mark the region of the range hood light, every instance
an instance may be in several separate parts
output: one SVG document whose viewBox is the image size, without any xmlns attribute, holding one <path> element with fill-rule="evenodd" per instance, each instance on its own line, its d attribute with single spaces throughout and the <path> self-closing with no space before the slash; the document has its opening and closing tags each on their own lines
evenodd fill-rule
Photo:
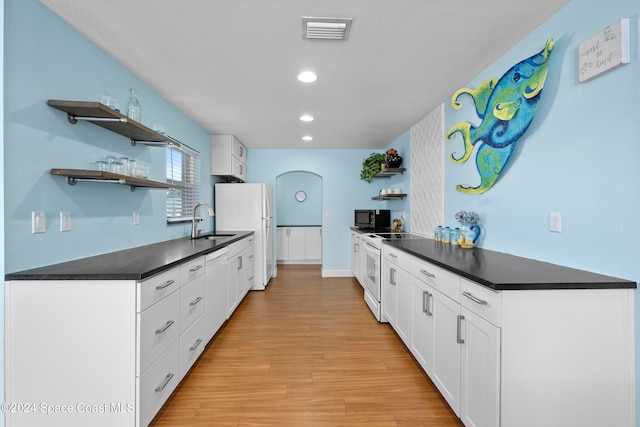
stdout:
<svg viewBox="0 0 640 427">
<path fill-rule="evenodd" d="M 301 115 L 300 120 L 306 122 L 310 122 L 314 120 L 313 116 L 306 114 L 302 116 Z"/>
<path fill-rule="evenodd" d="M 307 135 L 306 135 L 302 137 L 302 140 L 307 141 L 311 141 L 314 139 L 311 136 Z"/>
</svg>

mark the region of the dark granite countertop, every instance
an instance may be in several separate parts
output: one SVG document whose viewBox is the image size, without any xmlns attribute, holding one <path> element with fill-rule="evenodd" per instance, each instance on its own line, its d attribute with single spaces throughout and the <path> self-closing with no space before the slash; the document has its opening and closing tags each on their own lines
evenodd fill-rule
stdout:
<svg viewBox="0 0 640 427">
<path fill-rule="evenodd" d="M 184 262 L 223 248 L 254 233 L 253 231 L 220 231 L 216 233 L 231 235 L 212 239 L 201 238 L 193 240 L 187 237 L 142 246 L 42 267 L 6 274 L 4 280 L 141 280 L 162 272 Z M 207 236 L 206 232 L 201 236 Z"/>
<path fill-rule="evenodd" d="M 454 273 L 495 290 L 532 290 L 555 289 L 593 289 L 616 288 L 637 288 L 636 282 L 522 257 L 480 248 L 464 248 L 441 243 L 429 238 L 412 235 L 410 239 L 403 238 L 387 239 L 385 243 L 424 260 L 446 269 Z"/>
</svg>

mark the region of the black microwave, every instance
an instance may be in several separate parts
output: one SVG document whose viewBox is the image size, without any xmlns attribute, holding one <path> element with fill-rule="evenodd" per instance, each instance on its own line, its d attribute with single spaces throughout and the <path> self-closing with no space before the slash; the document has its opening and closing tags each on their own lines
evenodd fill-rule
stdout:
<svg viewBox="0 0 640 427">
<path fill-rule="evenodd" d="M 364 209 L 360 210 L 355 210 L 354 215 L 354 225 L 362 229 L 383 229 L 390 228 L 391 223 L 390 216 L 391 218 L 390 210 L 368 209 Z"/>
</svg>

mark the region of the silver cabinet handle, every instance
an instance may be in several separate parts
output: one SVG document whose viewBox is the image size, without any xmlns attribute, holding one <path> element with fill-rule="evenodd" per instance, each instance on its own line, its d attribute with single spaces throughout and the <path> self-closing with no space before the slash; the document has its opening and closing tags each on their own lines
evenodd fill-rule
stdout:
<svg viewBox="0 0 640 427">
<path fill-rule="evenodd" d="M 189 348 L 191 349 L 188 350 L 192 351 L 196 350 L 198 346 L 202 343 L 202 339 L 197 339 L 193 346 Z"/>
<path fill-rule="evenodd" d="M 204 266 L 200 265 L 198 265 L 194 267 L 189 270 L 190 272 L 194 272 L 202 268 Z"/>
<path fill-rule="evenodd" d="M 394 253 L 389 253 L 388 255 L 393 258 L 396 258 L 397 260 L 397 255 L 393 254 Z"/>
<path fill-rule="evenodd" d="M 190 303 L 190 306 L 194 306 L 198 304 L 203 298 L 204 297 L 198 296 L 195 300 Z"/>
<path fill-rule="evenodd" d="M 236 259 L 238 259 L 238 268 L 236 269 L 241 270 L 243 267 L 243 260 L 242 256 L 240 256 Z"/>
<path fill-rule="evenodd" d="M 156 286 L 156 290 L 161 290 L 166 288 L 171 285 L 175 283 L 175 281 L 173 280 L 168 280 L 167 282 L 161 285 Z"/>
<path fill-rule="evenodd" d="M 427 291 L 423 291 L 423 314 L 424 312 L 426 316 L 432 316 L 433 314 L 430 309 L 430 301 L 432 294 L 431 294 Z"/>
<path fill-rule="evenodd" d="M 175 323 L 173 320 L 168 320 L 165 325 L 155 331 L 156 334 L 160 334 L 164 332 L 171 326 Z"/>
<path fill-rule="evenodd" d="M 396 270 L 393 268 L 392 268 L 388 271 L 390 271 L 390 284 L 395 286 L 396 284 L 396 279 L 395 281 L 396 275 Z"/>
<path fill-rule="evenodd" d="M 487 305 L 488 303 L 487 301 L 480 299 L 472 294 L 468 292 L 463 292 L 462 295 L 466 297 L 476 303 L 482 305 Z"/>
<path fill-rule="evenodd" d="M 465 342 L 463 338 L 462 337 L 462 321 L 466 318 L 462 315 L 458 315 L 457 318 L 457 343 L 460 344 L 464 344 Z"/>
<path fill-rule="evenodd" d="M 168 384 L 170 382 L 174 375 L 173 373 L 168 373 L 170 374 L 167 374 L 163 383 L 154 390 L 157 392 L 162 392 L 164 389 Z"/>
<path fill-rule="evenodd" d="M 435 278 L 435 274 L 429 272 L 423 269 L 419 271 L 421 272 L 421 273 L 428 277 Z"/>
</svg>

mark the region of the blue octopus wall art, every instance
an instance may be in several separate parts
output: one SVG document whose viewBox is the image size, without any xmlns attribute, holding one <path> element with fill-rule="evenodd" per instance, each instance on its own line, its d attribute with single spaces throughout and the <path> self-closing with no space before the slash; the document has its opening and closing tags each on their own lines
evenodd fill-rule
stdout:
<svg viewBox="0 0 640 427">
<path fill-rule="evenodd" d="M 480 143 L 476 156 L 476 164 L 481 180 L 480 184 L 476 187 L 460 184 L 455 187 L 458 191 L 471 194 L 481 194 L 490 189 L 497 180 L 508 162 L 518 140 L 527 130 L 533 119 L 547 75 L 551 53 L 554 47 L 554 40 L 550 38 L 540 52 L 518 63 L 511 68 L 499 79 L 491 78 L 480 84 L 476 89 L 462 88 L 454 94 L 451 101 L 454 109 L 459 109 L 462 104 L 458 98 L 463 94 L 469 94 L 474 101 L 476 112 L 481 122 L 476 128 L 469 122 L 456 123 L 447 133 L 447 140 L 453 140 L 458 132 L 463 138 L 465 153 L 458 158 L 455 152 L 451 154 L 451 160 L 455 163 L 464 163 L 471 157 L 475 144 Z"/>
</svg>

